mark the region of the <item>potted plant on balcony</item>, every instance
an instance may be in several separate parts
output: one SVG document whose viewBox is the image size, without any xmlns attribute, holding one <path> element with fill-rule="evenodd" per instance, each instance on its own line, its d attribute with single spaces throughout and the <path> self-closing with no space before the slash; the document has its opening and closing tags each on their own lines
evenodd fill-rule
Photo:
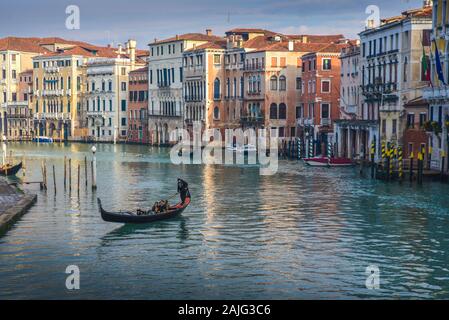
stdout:
<svg viewBox="0 0 449 320">
<path fill-rule="evenodd" d="M 441 127 L 440 123 L 439 123 L 435 121 L 433 122 L 432 123 L 433 131 L 435 135 L 439 135 L 442 131 L 442 127 Z"/>
<path fill-rule="evenodd" d="M 424 128 L 426 132 L 433 132 L 433 128 L 432 123 L 431 121 L 426 121 L 423 126 L 423 128 Z"/>
</svg>

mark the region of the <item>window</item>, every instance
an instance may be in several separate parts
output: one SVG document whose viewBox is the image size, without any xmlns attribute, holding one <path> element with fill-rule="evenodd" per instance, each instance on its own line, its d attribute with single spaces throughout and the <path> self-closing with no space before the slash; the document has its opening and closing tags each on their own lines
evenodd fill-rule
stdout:
<svg viewBox="0 0 449 320">
<path fill-rule="evenodd" d="M 287 108 L 285 104 L 283 103 L 282 102 L 279 106 L 279 119 L 282 120 L 286 120 L 287 114 Z"/>
<path fill-rule="evenodd" d="M 270 79 L 270 89 L 273 91 L 277 91 L 278 85 L 278 81 L 276 80 L 278 80 L 276 76 L 272 76 Z"/>
<path fill-rule="evenodd" d="M 12 79 L 16 79 L 16 70 L 12 70 Z"/>
<path fill-rule="evenodd" d="M 300 119 L 303 118 L 303 106 L 297 106 L 296 109 L 296 119 Z"/>
<path fill-rule="evenodd" d="M 221 92 L 220 91 L 220 81 L 217 77 L 214 82 L 214 99 L 220 99 Z"/>
<path fill-rule="evenodd" d="M 272 67 L 277 67 L 277 57 L 272 57 L 271 66 Z"/>
<path fill-rule="evenodd" d="M 121 85 L 121 89 L 122 91 L 126 91 L 127 86 L 126 82 L 122 82 Z"/>
<path fill-rule="evenodd" d="M 126 108 L 127 108 L 126 104 L 126 100 L 122 100 L 121 103 L 121 110 L 122 112 L 126 112 Z"/>
<path fill-rule="evenodd" d="M 286 91 L 286 77 L 284 76 L 280 76 L 279 81 L 279 90 L 282 91 Z"/>
<path fill-rule="evenodd" d="M 214 109 L 214 120 L 219 120 L 220 118 L 220 111 L 219 107 L 216 106 Z"/>
<path fill-rule="evenodd" d="M 286 66 L 286 59 L 285 57 L 281 57 L 280 60 L 280 66 L 281 68 L 285 68 Z"/>
<path fill-rule="evenodd" d="M 332 69 L 331 60 L 330 58 L 324 58 L 323 61 L 323 70 L 330 70 Z"/>
<path fill-rule="evenodd" d="M 128 119 L 124 118 L 121 118 L 121 124 L 122 126 L 126 126 L 127 121 L 126 120 Z"/>
<path fill-rule="evenodd" d="M 330 80 L 322 80 L 321 83 L 321 92 L 324 93 L 330 93 Z"/>
<path fill-rule="evenodd" d="M 123 67 L 121 69 L 121 74 L 122 76 L 126 76 L 126 69 L 127 68 Z"/>
<path fill-rule="evenodd" d="M 392 134 L 396 134 L 397 132 L 397 121 L 395 118 L 392 122 Z"/>
<path fill-rule="evenodd" d="M 220 64 L 221 62 L 221 56 L 219 54 L 215 54 L 214 57 L 214 64 Z"/>
<path fill-rule="evenodd" d="M 409 113 L 411 114 L 407 114 L 407 128 L 414 128 L 415 116 L 413 113 Z"/>
<path fill-rule="evenodd" d="M 271 103 L 270 110 L 270 119 L 274 120 L 277 119 L 278 119 L 278 109 L 276 104 L 274 102 L 272 105 Z"/>
<path fill-rule="evenodd" d="M 423 127 L 425 123 L 427 120 L 427 114 L 425 113 L 421 113 L 420 116 L 419 120 L 420 126 L 421 127 Z"/>
<path fill-rule="evenodd" d="M 324 119 L 329 119 L 330 117 L 330 107 L 328 103 L 322 103 L 321 106 L 321 118 Z"/>
<path fill-rule="evenodd" d="M 296 80 L 296 90 L 302 91 L 302 79 L 299 77 L 297 77 Z"/>
</svg>

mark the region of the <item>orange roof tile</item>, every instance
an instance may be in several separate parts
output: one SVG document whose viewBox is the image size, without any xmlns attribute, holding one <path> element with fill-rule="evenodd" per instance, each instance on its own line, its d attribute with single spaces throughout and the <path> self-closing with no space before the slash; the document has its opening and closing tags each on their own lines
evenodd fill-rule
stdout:
<svg viewBox="0 0 449 320">
<path fill-rule="evenodd" d="M 156 40 L 152 43 L 150 43 L 150 45 L 154 44 L 158 44 L 176 41 L 182 40 L 201 41 L 214 41 L 223 40 L 223 38 L 218 36 L 202 34 L 200 33 L 188 33 L 186 34 L 178 35 L 174 37 L 169 38 L 162 40 Z"/>
</svg>

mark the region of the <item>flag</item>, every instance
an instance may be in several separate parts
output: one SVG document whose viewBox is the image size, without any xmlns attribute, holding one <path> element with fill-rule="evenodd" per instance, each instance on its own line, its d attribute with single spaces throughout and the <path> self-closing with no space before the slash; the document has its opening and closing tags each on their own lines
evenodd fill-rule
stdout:
<svg viewBox="0 0 449 320">
<path fill-rule="evenodd" d="M 422 65 L 422 71 L 424 76 L 424 80 L 430 82 L 431 82 L 431 75 L 428 56 L 426 54 L 424 47 L 423 48 Z"/>
<path fill-rule="evenodd" d="M 446 83 L 444 79 L 444 76 L 441 63 L 438 47 L 436 42 L 434 39 L 435 49 L 435 57 L 437 73 L 439 81 L 446 85 Z"/>
</svg>

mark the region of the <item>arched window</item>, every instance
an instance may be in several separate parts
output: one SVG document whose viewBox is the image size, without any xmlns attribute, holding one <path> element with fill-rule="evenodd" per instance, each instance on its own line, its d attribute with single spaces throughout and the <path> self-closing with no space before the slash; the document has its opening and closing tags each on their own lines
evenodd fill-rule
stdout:
<svg viewBox="0 0 449 320">
<path fill-rule="evenodd" d="M 252 86 L 253 88 L 252 83 L 252 77 L 251 75 L 248 79 L 248 92 L 250 92 L 251 94 L 252 90 Z"/>
<path fill-rule="evenodd" d="M 277 91 L 278 87 L 278 83 L 277 79 L 278 80 L 276 76 L 272 76 L 270 79 L 270 89 L 273 91 Z"/>
<path fill-rule="evenodd" d="M 278 109 L 276 104 L 274 102 L 272 105 L 271 103 L 270 110 L 270 119 L 274 119 L 272 120 L 278 119 Z"/>
<path fill-rule="evenodd" d="M 282 91 L 286 91 L 286 77 L 284 76 L 280 76 L 279 81 L 279 90 Z"/>
<path fill-rule="evenodd" d="M 227 78 L 226 87 L 227 92 L 226 94 L 228 99 L 231 95 L 231 87 L 230 80 L 231 79 Z"/>
<path fill-rule="evenodd" d="M 214 82 L 214 99 L 220 99 L 220 81 L 217 77 Z"/>
<path fill-rule="evenodd" d="M 214 118 L 215 120 L 219 120 L 220 118 L 220 110 L 218 106 L 217 105 L 214 109 Z"/>
<path fill-rule="evenodd" d="M 244 94 L 244 79 L 245 78 L 241 77 L 240 82 L 240 97 L 243 98 Z"/>
<path fill-rule="evenodd" d="M 260 74 L 257 78 L 257 92 L 261 92 L 261 79 Z"/>
<path fill-rule="evenodd" d="M 233 80 L 233 96 L 234 98 L 237 97 L 237 80 L 235 77 Z"/>
<path fill-rule="evenodd" d="M 286 119 L 287 108 L 285 104 L 283 103 L 282 102 L 279 106 L 279 119 L 284 120 Z"/>
</svg>

